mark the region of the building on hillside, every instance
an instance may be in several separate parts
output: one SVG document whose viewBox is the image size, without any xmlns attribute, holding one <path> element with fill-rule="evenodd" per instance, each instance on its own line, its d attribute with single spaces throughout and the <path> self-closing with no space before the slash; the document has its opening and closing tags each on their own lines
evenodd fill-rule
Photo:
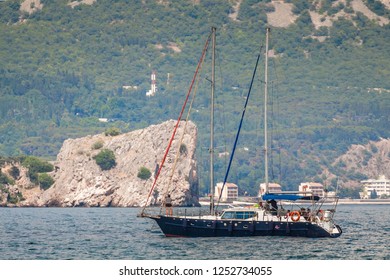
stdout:
<svg viewBox="0 0 390 280">
<path fill-rule="evenodd" d="M 123 85 L 122 88 L 126 90 L 137 90 L 138 88 L 138 86 Z"/>
<path fill-rule="evenodd" d="M 361 199 L 368 199 L 373 198 L 374 193 L 376 193 L 376 197 L 381 198 L 390 196 L 390 180 L 388 179 L 383 175 L 382 175 L 377 179 L 370 179 L 361 181 L 361 182 L 363 186 L 363 191 L 360 195 Z"/>
<path fill-rule="evenodd" d="M 307 196 L 308 195 L 314 194 L 312 195 L 323 197 L 324 195 L 324 187 L 321 183 L 311 182 L 304 182 L 299 185 L 299 192 L 303 192 L 303 193 L 307 192 Z"/>
<path fill-rule="evenodd" d="M 222 189 L 223 184 L 221 181 L 219 184 L 218 182 L 215 188 L 215 195 L 217 199 L 220 195 L 221 197 L 221 202 L 232 202 L 238 198 L 238 187 L 236 184 L 232 183 L 225 183 L 223 190 Z M 221 191 L 222 192 L 222 196 L 221 193 Z"/>
<path fill-rule="evenodd" d="M 277 193 L 282 191 L 282 186 L 277 183 L 269 183 L 268 190 L 269 193 Z M 257 196 L 261 197 L 264 194 L 266 189 L 266 184 L 261 182 L 259 190 L 259 195 Z"/>
<path fill-rule="evenodd" d="M 154 96 L 157 91 L 156 78 L 156 71 L 153 70 L 151 76 L 151 88 L 147 93 L 146 91 L 146 96 Z"/>
</svg>

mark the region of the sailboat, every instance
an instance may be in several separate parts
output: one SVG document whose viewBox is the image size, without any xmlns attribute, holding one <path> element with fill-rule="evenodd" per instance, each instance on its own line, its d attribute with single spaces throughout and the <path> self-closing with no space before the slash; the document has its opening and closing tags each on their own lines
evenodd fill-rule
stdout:
<svg viewBox="0 0 390 280">
<path fill-rule="evenodd" d="M 333 220 L 338 200 L 338 196 L 328 197 L 320 197 L 308 192 L 283 192 L 271 193 L 269 190 L 268 167 L 267 103 L 268 93 L 268 44 L 270 28 L 266 28 L 266 35 L 265 61 L 264 118 L 265 185 L 265 190 L 257 204 L 251 206 L 227 208 L 217 212 L 218 205 L 214 204 L 214 195 L 212 190 L 210 202 L 210 213 L 205 215 L 199 214 L 191 215 L 186 212 L 179 214 L 166 213 L 152 214 L 146 213 L 144 208 L 139 216 L 149 218 L 156 221 L 164 235 L 168 237 L 217 237 L 230 236 L 234 237 L 257 236 L 284 236 L 318 238 L 323 237 L 336 238 L 342 234 L 342 228 Z M 214 190 L 213 163 L 213 113 L 211 113 L 210 162 L 210 189 Z M 212 100 L 214 93 L 214 79 L 215 39 L 216 29 L 212 27 L 212 41 L 213 45 L 211 90 Z M 239 134 L 238 131 L 225 177 L 223 185 L 225 185 Z M 249 92 L 251 90 L 260 56 L 259 53 Z M 240 130 L 249 96 L 248 94 L 239 127 Z M 307 203 L 307 207 L 302 207 L 303 203 Z M 326 205 L 327 209 L 322 209 Z"/>
</svg>

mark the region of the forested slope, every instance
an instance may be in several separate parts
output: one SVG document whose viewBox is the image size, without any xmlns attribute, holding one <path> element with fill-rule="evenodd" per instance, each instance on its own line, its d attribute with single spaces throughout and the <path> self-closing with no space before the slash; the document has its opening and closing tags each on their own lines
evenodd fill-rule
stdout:
<svg viewBox="0 0 390 280">
<path fill-rule="evenodd" d="M 336 1 L 326 0 L 319 1 L 204 0 L 194 1 L 120 0 L 90 1 L 72 7 L 69 0 L 30 1 L 30 10 L 21 10 L 21 4 L 27 1 L 7 0 L 0 2 L 0 155 L 7 156 L 26 154 L 53 159 L 65 139 L 99 133 L 111 126 L 117 126 L 124 132 L 177 117 L 211 26 L 217 27 L 217 110 L 216 115 L 218 152 L 230 151 L 257 55 L 264 41 L 265 27 L 271 23 L 271 48 L 274 55 L 270 60 L 272 139 L 272 173 L 274 180 L 291 189 L 302 181 L 313 180 L 325 182 L 322 170 L 332 168 L 332 163 L 353 144 L 366 144 L 371 140 L 390 137 L 390 45 L 389 8 L 386 1 Z M 254 195 L 263 177 L 262 164 L 262 90 L 263 70 L 260 66 L 235 162 L 230 180 L 242 186 L 251 186 L 244 190 Z M 208 124 L 208 99 L 210 68 L 205 64 L 202 79 L 206 82 L 200 86 L 193 119 L 198 126 L 200 135 L 206 132 Z M 207 185 L 207 159 L 208 135 L 200 136 L 198 147 L 198 158 L 203 185 Z M 154 69 L 157 73 L 157 94 L 153 97 L 145 97 L 150 87 L 150 74 Z M 217 158 L 217 180 L 222 180 L 227 158 Z M 334 167 L 331 174 L 342 176 L 342 170 Z M 274 15 L 281 10 L 287 11 L 285 17 Z M 98 118 L 108 118 L 110 123 L 99 122 Z M 366 177 L 355 174 L 353 180 Z"/>
</svg>

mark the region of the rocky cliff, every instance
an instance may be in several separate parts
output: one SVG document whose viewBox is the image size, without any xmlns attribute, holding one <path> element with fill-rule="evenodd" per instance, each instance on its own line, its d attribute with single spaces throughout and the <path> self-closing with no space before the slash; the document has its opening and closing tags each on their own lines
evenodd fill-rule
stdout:
<svg viewBox="0 0 390 280">
<path fill-rule="evenodd" d="M 366 178 L 375 179 L 379 178 L 379 176 L 384 175 L 388 178 L 390 178 L 390 139 L 381 139 L 378 141 L 371 141 L 364 145 L 352 145 L 346 153 L 335 160 L 334 164 L 346 172 L 342 178 L 344 187 L 356 187 L 361 186 L 360 181 L 361 180 Z"/>
<path fill-rule="evenodd" d="M 22 205 L 37 206 L 50 206 L 71 207 L 78 206 L 103 207 L 107 206 L 134 207 L 160 203 L 168 188 L 173 200 L 174 205 L 198 205 L 196 163 L 194 158 L 197 132 L 196 126 L 190 121 L 187 125 L 182 144 L 180 145 L 181 136 L 185 126 L 184 122 L 180 123 L 177 133 L 158 180 L 157 186 L 149 201 L 145 201 L 153 183 L 157 165 L 161 163 L 163 157 L 176 121 L 171 120 L 158 125 L 153 125 L 147 128 L 115 136 L 108 136 L 102 134 L 75 139 L 69 139 L 64 142 L 55 162 L 55 170 L 50 174 L 55 180 L 54 185 L 47 190 L 38 192 L 35 197 L 30 197 L 21 203 Z M 112 169 L 102 170 L 93 158 L 103 149 L 112 150 L 115 156 L 116 164 Z M 152 174 L 150 178 L 145 180 L 137 177 L 141 167 L 147 168 Z M 175 165 L 176 153 L 180 155 Z M 176 165 L 175 171 L 172 175 L 172 167 Z"/>
<path fill-rule="evenodd" d="M 358 188 L 362 187 L 361 181 L 367 179 L 377 179 L 383 175 L 387 178 L 390 178 L 390 139 L 381 138 L 379 141 L 371 141 L 366 144 L 355 144 L 350 146 L 346 153 L 335 159 L 331 166 L 324 166 L 320 177 L 324 180 L 324 184 L 328 186 L 332 185 L 331 181 L 338 179 L 339 181 L 340 187 L 351 188 Z"/>
</svg>

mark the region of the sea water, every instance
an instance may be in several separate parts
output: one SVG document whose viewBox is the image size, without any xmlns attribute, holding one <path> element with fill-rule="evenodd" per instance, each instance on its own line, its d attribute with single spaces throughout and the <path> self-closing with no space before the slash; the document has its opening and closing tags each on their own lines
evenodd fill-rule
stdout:
<svg viewBox="0 0 390 280">
<path fill-rule="evenodd" d="M 136 217 L 141 209 L 133 208 L 0 208 L 0 260 L 7 260 L 109 260 L 170 260 L 174 259 L 187 260 L 233 259 L 244 260 L 390 260 L 390 205 L 339 205 L 335 217 L 336 222 L 343 228 L 343 235 L 338 238 L 319 238 L 273 237 L 254 237 L 236 238 L 232 237 L 214 238 L 166 238 L 153 220 Z"/>
</svg>

